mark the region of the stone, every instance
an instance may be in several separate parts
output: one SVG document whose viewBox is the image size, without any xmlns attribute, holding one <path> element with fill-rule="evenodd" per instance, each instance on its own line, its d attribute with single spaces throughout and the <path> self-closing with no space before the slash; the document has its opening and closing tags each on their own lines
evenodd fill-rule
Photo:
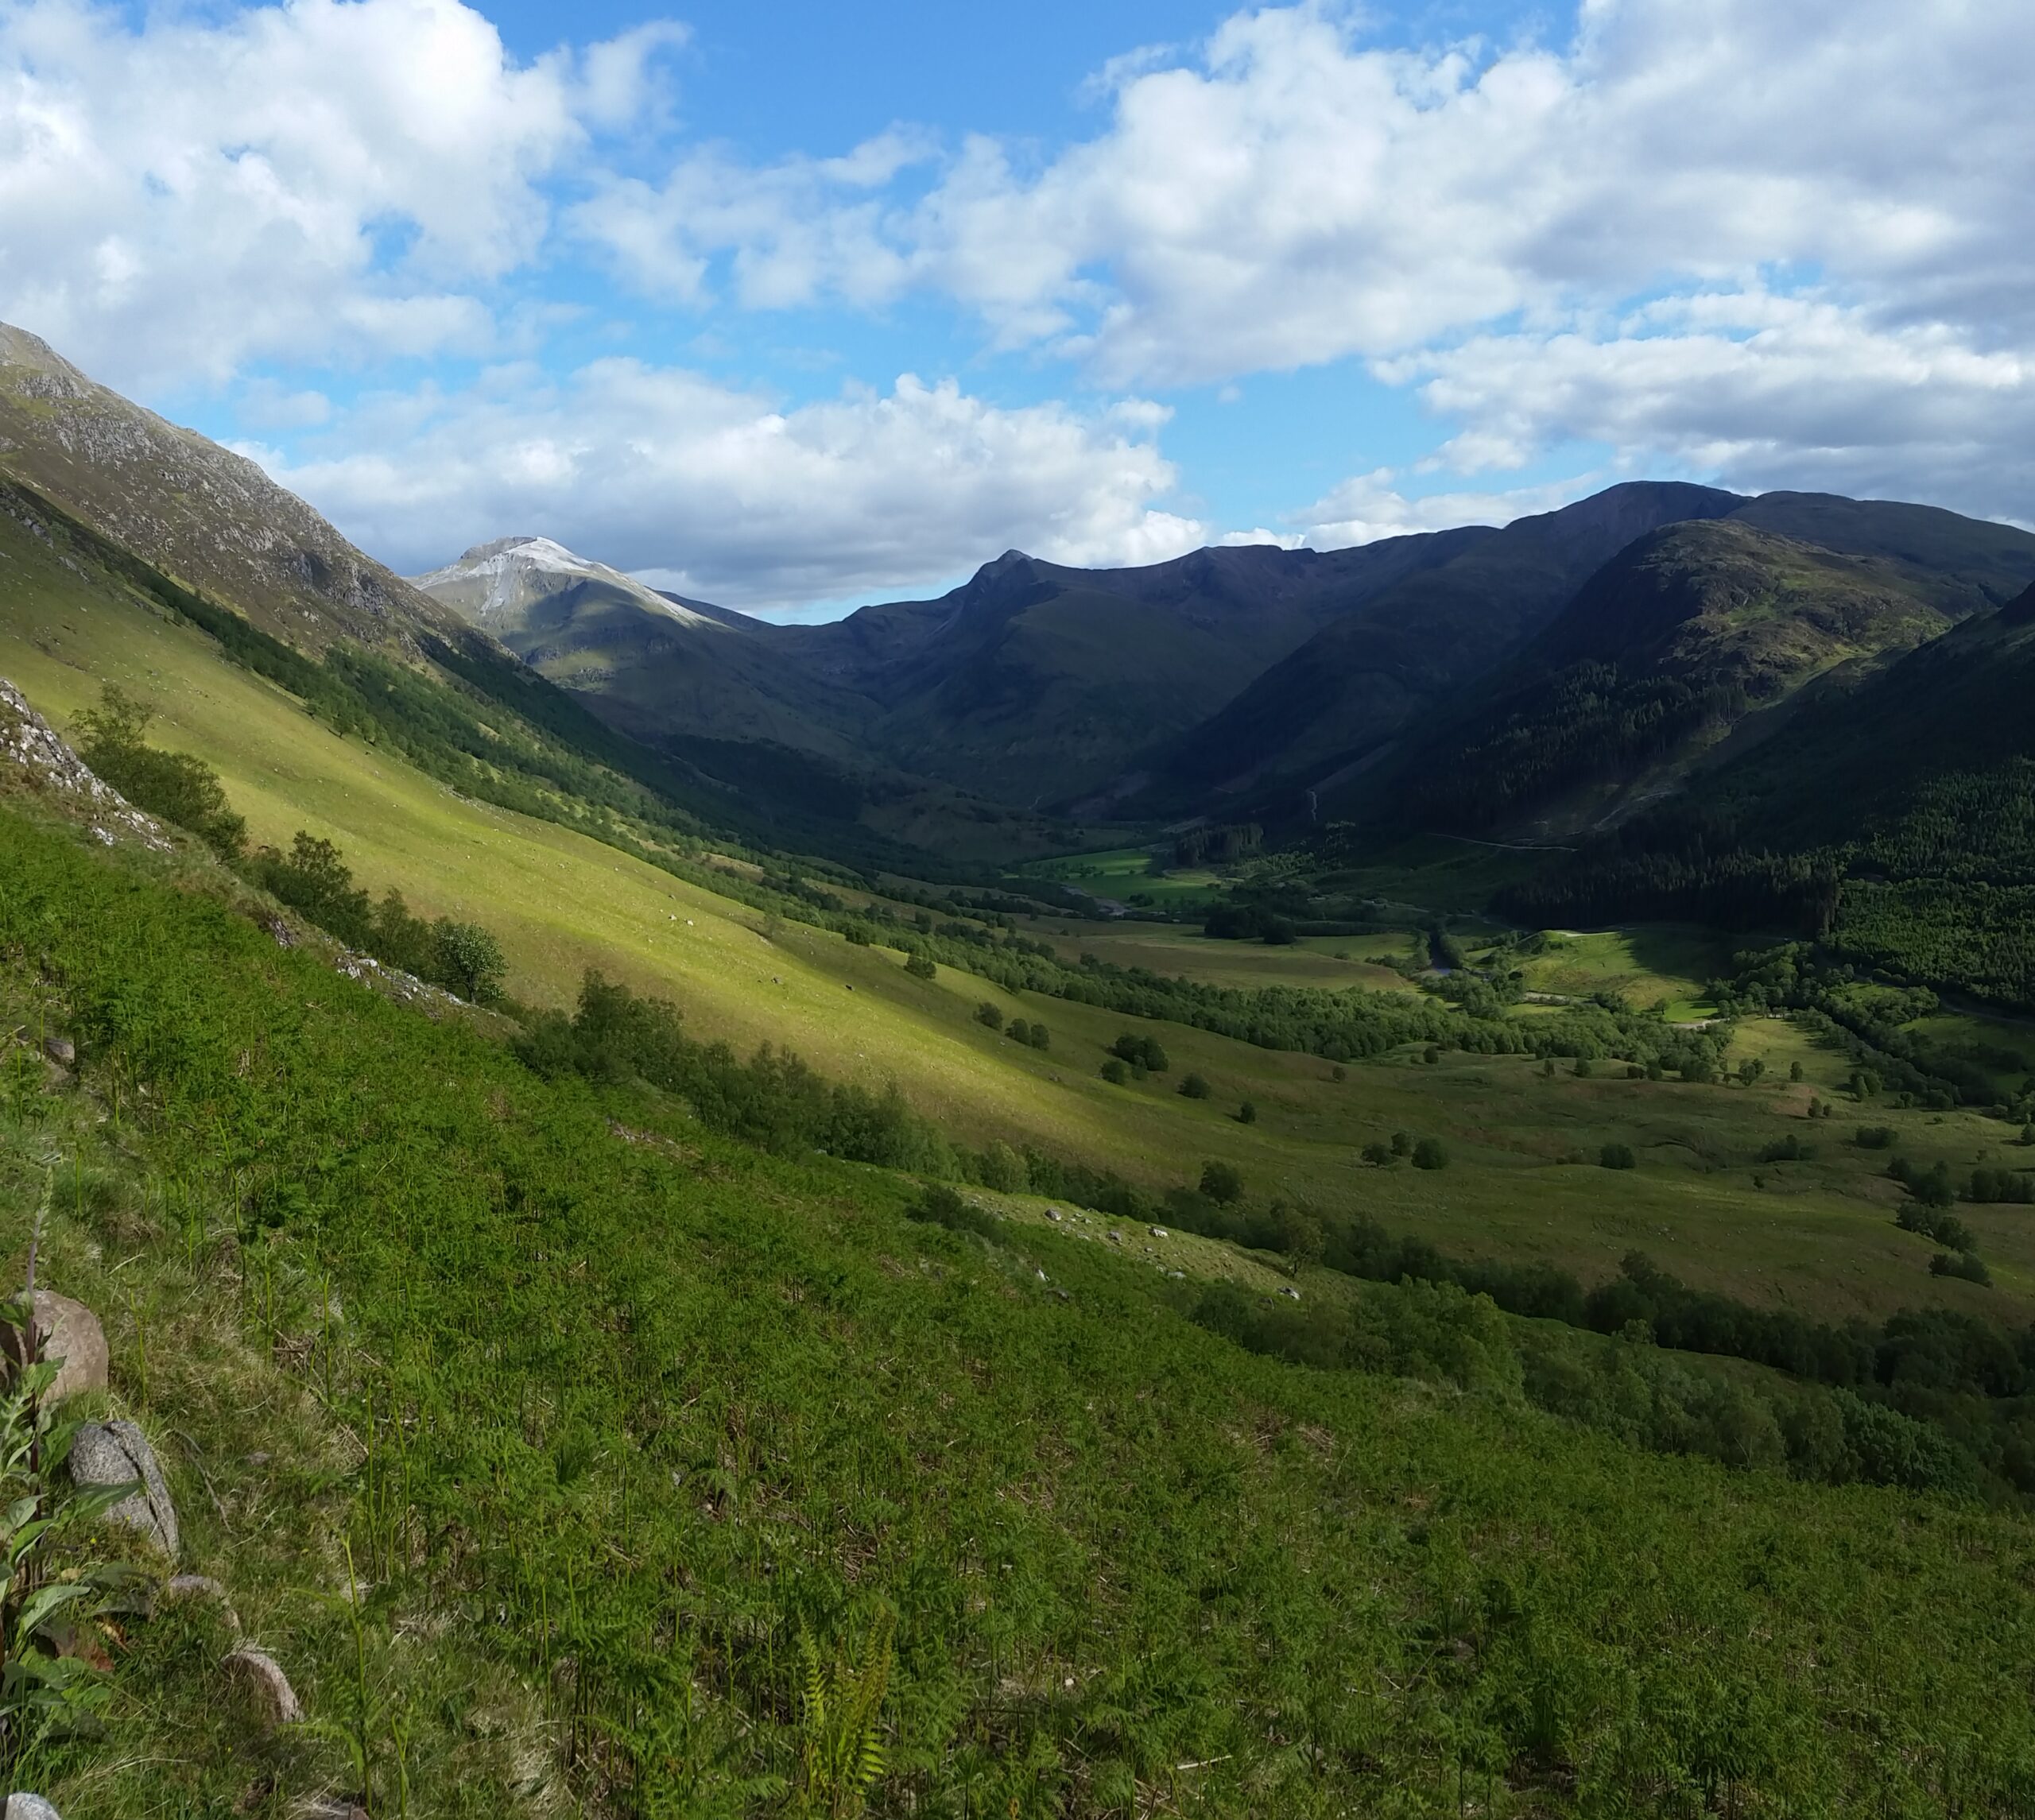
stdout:
<svg viewBox="0 0 2035 1820">
<path fill-rule="evenodd" d="M 1282 1286 L 1278 1293 L 1284 1297 L 1297 1301 L 1300 1299 L 1300 1293 L 1297 1288 L 1290 1286 Z"/>
<path fill-rule="evenodd" d="M 1166 1229 L 1156 1226 L 1148 1228 L 1150 1237 L 1164 1240 L 1169 1236 Z"/>
<path fill-rule="evenodd" d="M 45 1055 L 50 1060 L 65 1068 L 75 1067 L 76 1060 L 76 1046 L 70 1040 L 59 1036 L 51 1036 L 45 1039 L 42 1046 Z"/>
<path fill-rule="evenodd" d="M 83 1303 L 47 1290 L 37 1289 L 33 1299 L 34 1319 L 46 1361 L 62 1362 L 48 1396 L 53 1401 L 82 1392 L 104 1390 L 108 1384 L 109 1354 L 103 1326 L 95 1315 Z M 0 1356 L 4 1356 L 10 1375 L 21 1359 L 22 1334 L 18 1327 L 0 1326 Z"/>
<path fill-rule="evenodd" d="M 163 1587 L 164 1598 L 174 1601 L 205 1599 L 215 1602 L 220 1607 L 223 1621 L 232 1632 L 238 1634 L 242 1626 L 223 1586 L 214 1578 L 198 1574 L 180 1574 L 172 1577 Z"/>
<path fill-rule="evenodd" d="M 366 1810 L 345 1797 L 329 1795 L 313 1797 L 294 1810 L 294 1820 L 371 1820 Z"/>
<path fill-rule="evenodd" d="M 283 1670 L 266 1652 L 250 1647 L 235 1650 L 223 1659 L 222 1667 L 248 1692 L 263 1724 L 273 1728 L 299 1722 L 304 1717 L 302 1708 Z"/>
<path fill-rule="evenodd" d="M 109 1486 L 139 1481 L 138 1489 L 105 1514 L 106 1522 L 135 1529 L 172 1562 L 177 1557 L 180 1543 L 176 1514 L 155 1454 L 139 1427 L 130 1420 L 121 1419 L 109 1423 L 85 1424 L 77 1430 L 68 1459 L 73 1482 L 80 1488 Z"/>
<path fill-rule="evenodd" d="M 16 1792 L 8 1796 L 2 1820 L 62 1820 L 57 1810 L 43 1797 L 32 1793 Z"/>
</svg>

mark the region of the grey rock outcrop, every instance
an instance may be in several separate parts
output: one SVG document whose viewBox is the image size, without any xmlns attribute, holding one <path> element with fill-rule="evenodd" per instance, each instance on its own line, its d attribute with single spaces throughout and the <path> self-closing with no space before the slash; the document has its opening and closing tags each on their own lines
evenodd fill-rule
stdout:
<svg viewBox="0 0 2035 1820">
<path fill-rule="evenodd" d="M 138 1481 L 138 1489 L 107 1512 L 104 1521 L 136 1530 L 169 1559 L 175 1561 L 181 1543 L 175 1508 L 153 1450 L 138 1426 L 130 1420 L 121 1419 L 106 1423 L 87 1424 L 78 1429 L 68 1460 L 74 1483 L 80 1488 L 110 1486 Z"/>
<path fill-rule="evenodd" d="M 296 1723 L 304 1717 L 302 1708 L 283 1670 L 266 1652 L 250 1647 L 235 1650 L 223 1659 L 221 1667 L 247 1692 L 262 1722 L 271 1728 Z"/>
<path fill-rule="evenodd" d="M 15 1792 L 8 1796 L 2 1820 L 62 1820 L 57 1810 L 42 1796 L 31 1793 Z"/>
</svg>

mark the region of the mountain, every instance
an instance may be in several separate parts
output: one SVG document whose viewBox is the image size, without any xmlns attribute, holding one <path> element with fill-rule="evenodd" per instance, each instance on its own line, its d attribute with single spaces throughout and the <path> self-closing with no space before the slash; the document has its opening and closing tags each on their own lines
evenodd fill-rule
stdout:
<svg viewBox="0 0 2035 1820">
<path fill-rule="evenodd" d="M 2035 695 L 2035 586 L 1999 610 L 1971 618 L 1898 660 L 1863 673 L 1853 685 L 1807 691 L 1781 737 L 1758 743 L 1692 779 L 1688 788 L 1508 893 L 1506 912 L 1534 922 L 1671 917 L 1824 939 L 1844 958 L 1886 976 L 2035 1012 L 2035 726 L 2026 705 Z"/>
<path fill-rule="evenodd" d="M 1212 548 L 1146 568 L 1083 571 L 1010 552 L 942 599 L 870 606 L 832 625 L 797 629 L 792 647 L 819 675 L 858 690 L 878 710 L 867 737 L 891 763 L 1006 800 L 1059 802 L 1098 792 L 1145 749 L 1212 713 L 1238 687 L 1328 623 L 1407 576 L 1445 560 L 1485 533 L 1475 530 L 1389 540 L 1359 549 L 1324 553 L 1263 546 Z"/>
<path fill-rule="evenodd" d="M 2035 536 L 1931 507 L 1784 492 L 1753 498 L 1676 483 L 1630 483 L 1551 513 L 1516 521 L 1449 561 L 1386 591 L 1270 668 L 1218 714 L 1180 739 L 1153 769 L 1157 782 L 1142 807 L 1300 813 L 1302 787 L 1313 788 L 1319 814 L 1343 813 L 1365 799 L 1374 768 L 1394 774 L 1432 718 L 1460 715 L 1467 689 L 1545 687 L 1549 664 L 1616 656 L 1628 639 L 1620 618 L 1638 614 L 1625 663 L 1629 680 L 1666 661 L 1687 683 L 1705 666 L 1692 641 L 1679 656 L 1645 645 L 1648 616 L 1680 624 L 1686 610 L 1716 633 L 1723 629 L 1694 601 L 1708 588 L 1719 602 L 1735 587 L 1782 602 L 1802 593 L 1795 634 L 1808 641 L 1793 659 L 1751 626 L 1752 613 L 1712 653 L 1722 684 L 1741 666 L 1757 693 L 1791 668 L 1799 681 L 1855 639 L 1880 649 L 1995 606 L 2035 578 Z M 1536 652 L 1532 641 L 1566 610 L 1600 568 L 1653 532 L 1723 521 L 1774 542 L 1684 540 L 1656 562 L 1613 572 L 1566 634 L 1571 645 Z M 1657 577 L 1684 561 L 1715 571 L 1677 606 L 1655 594 Z M 1855 596 L 1837 617 L 1864 615 L 1855 630 L 1810 626 L 1806 602 L 1815 596 L 1830 610 L 1847 588 Z M 1774 572 L 1762 581 L 1748 573 L 1765 562 Z M 1628 584 L 1650 602 L 1622 598 Z"/>
<path fill-rule="evenodd" d="M 1691 762 L 1735 734 L 1737 744 L 1771 734 L 1804 686 L 1839 670 L 1914 648 L 1963 617 L 1971 595 L 1965 587 L 1884 557 L 1851 557 L 1758 529 L 1738 517 L 1672 525 L 1637 540 L 1599 570 L 1470 711 L 1384 773 L 1373 799 L 1396 810 L 1409 831 L 1505 832 L 1519 839 L 1560 837 L 1599 823 L 1672 788 Z M 1324 792 L 1321 813 L 1338 817 L 1351 808 L 1345 800 Z"/>
<path fill-rule="evenodd" d="M 1214 804 L 1273 782 L 1323 784 L 1386 755 L 1390 743 L 1446 699 L 1449 691 L 1491 669 L 1533 636 L 1603 563 L 1634 540 L 1673 521 L 1722 517 L 1742 502 L 1738 495 L 1681 483 L 1626 483 L 1558 511 L 1517 521 L 1384 589 L 1266 670 L 1220 711 L 1179 739 L 1156 761 L 1148 803 L 1161 810 Z"/>
<path fill-rule="evenodd" d="M 186 587 L 229 603 L 269 633 L 315 650 L 342 637 L 373 645 L 413 645 L 420 635 L 443 636 L 458 629 L 457 618 L 352 546 L 308 505 L 269 479 L 255 463 L 135 405 L 82 374 L 32 334 L 0 323 L 0 479 L 13 480 Z M 17 502 L 17 516 L 34 516 L 33 502 Z"/>
<path fill-rule="evenodd" d="M 653 742 L 672 735 L 715 740 L 757 741 L 845 755 L 856 749 L 850 729 L 861 706 L 851 695 L 812 676 L 785 649 L 785 629 L 716 606 L 659 593 L 622 572 L 579 556 L 547 538 L 520 535 L 470 548 L 456 562 L 414 579 L 417 588 L 500 641 L 548 679 L 575 692 L 615 725 Z"/>
</svg>

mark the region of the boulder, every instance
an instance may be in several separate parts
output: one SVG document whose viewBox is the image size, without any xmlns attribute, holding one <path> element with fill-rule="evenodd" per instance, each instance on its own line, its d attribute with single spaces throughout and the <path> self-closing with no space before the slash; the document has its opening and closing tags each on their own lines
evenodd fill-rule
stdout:
<svg viewBox="0 0 2035 1820">
<path fill-rule="evenodd" d="M 66 1069 L 75 1067 L 76 1059 L 76 1046 L 69 1039 L 52 1036 L 45 1039 L 42 1046 L 45 1055 L 51 1061 Z"/>
<path fill-rule="evenodd" d="M 129 1419 L 83 1425 L 76 1434 L 68 1459 L 73 1482 L 79 1488 L 103 1487 L 139 1481 L 137 1489 L 106 1513 L 105 1522 L 135 1529 L 172 1562 L 180 1551 L 180 1535 L 175 1509 L 155 1454 L 139 1427 Z"/>
<path fill-rule="evenodd" d="M 16 1792 L 8 1795 L 2 1820 L 62 1820 L 53 1806 L 41 1796 L 32 1793 Z"/>
<path fill-rule="evenodd" d="M 103 1390 L 107 1387 L 109 1354 L 103 1326 L 96 1315 L 81 1303 L 47 1290 L 37 1289 L 33 1298 L 34 1319 L 46 1360 L 63 1361 L 48 1396 L 54 1400 L 82 1392 Z M 0 1354 L 5 1357 L 10 1373 L 21 1356 L 21 1330 L 10 1326 L 0 1326 Z"/>
<path fill-rule="evenodd" d="M 222 1666 L 227 1674 L 247 1692 L 259 1717 L 266 1726 L 274 1728 L 300 1721 L 304 1716 L 302 1708 L 283 1670 L 268 1653 L 258 1648 L 246 1647 L 233 1651 L 223 1659 Z"/>
</svg>

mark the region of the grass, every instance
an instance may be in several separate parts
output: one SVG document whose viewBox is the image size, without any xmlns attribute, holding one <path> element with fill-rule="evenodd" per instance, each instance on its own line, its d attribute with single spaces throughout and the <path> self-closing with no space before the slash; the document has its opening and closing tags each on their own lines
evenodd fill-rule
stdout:
<svg viewBox="0 0 2035 1820">
<path fill-rule="evenodd" d="M 1165 848 L 1134 846 L 1032 861 L 1015 869 L 1018 875 L 1067 884 L 1100 900 L 1149 904 L 1165 911 L 1194 908 L 1213 901 L 1222 894 L 1222 882 L 1215 873 L 1204 868 L 1173 868 L 1165 864 Z"/>
<path fill-rule="evenodd" d="M 1636 928 L 1587 932 L 1548 931 L 1546 952 L 1516 962 L 1528 990 L 1580 997 L 1598 991 L 1617 992 L 1637 1009 L 1662 1005 L 1670 1021 L 1691 1021 L 1715 1013 L 1705 997 L 1707 982 L 1728 972 L 1734 945 L 1728 939 L 1692 928 L 1648 925 Z"/>
<path fill-rule="evenodd" d="M 1073 963 L 1085 952 L 1122 967 L 1143 967 L 1165 977 L 1184 976 L 1198 982 L 1247 989 L 1272 986 L 1397 991 L 1413 989 L 1401 974 L 1366 962 L 1366 955 L 1408 952 L 1416 938 L 1405 931 L 1334 937 L 1304 937 L 1281 946 L 1211 939 L 1194 928 L 1130 921 L 1073 921 L 1048 916 L 1026 920 L 1026 931 L 1050 942 L 1063 959 Z"/>
<path fill-rule="evenodd" d="M 126 1279 L 158 1345 L 142 1396 L 137 1331 L 115 1320 L 116 1387 L 165 1444 L 197 1570 L 217 1573 L 328 1729 L 262 1741 L 209 1679 L 223 1638 L 180 1617 L 122 1629 L 110 1737 L 46 1761 L 39 1779 L 68 1810 L 122 1820 L 172 1812 L 282 1815 L 318 1788 L 360 1791 L 343 1735 L 359 1731 L 379 1811 L 440 1814 L 735 1814 L 816 1806 L 800 1781 L 804 1639 L 826 1659 L 894 1630 L 877 1812 L 1583 1814 L 2012 1811 L 2030 1795 L 2035 1744 L 2021 1680 L 2035 1631 L 2025 1524 L 1967 1504 L 1650 1457 L 1529 1410 L 1465 1357 L 1418 1381 L 1255 1358 L 1180 1319 L 1166 1276 L 1047 1222 L 1014 1222 L 991 1244 L 899 1218 L 908 1185 L 845 1165 L 773 1160 L 702 1135 L 636 1094 L 539 1082 L 475 1034 L 398 1010 L 238 921 L 0 815 L 6 992 L 17 1017 L 62 1020 L 83 1038 L 83 1094 L 17 1097 L 8 1112 L 115 1179 L 59 1210 L 61 1281 L 113 1306 Z M 364 1562 L 366 1675 L 353 1679 L 345 1540 Z M 275 1181 L 306 1187 L 279 1227 L 246 1222 Z M 19 1256 L 27 1220 L 18 1195 L 0 1201 L 0 1253 Z"/>
</svg>

